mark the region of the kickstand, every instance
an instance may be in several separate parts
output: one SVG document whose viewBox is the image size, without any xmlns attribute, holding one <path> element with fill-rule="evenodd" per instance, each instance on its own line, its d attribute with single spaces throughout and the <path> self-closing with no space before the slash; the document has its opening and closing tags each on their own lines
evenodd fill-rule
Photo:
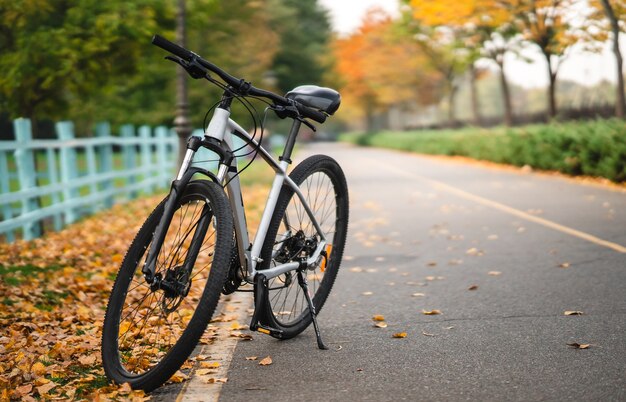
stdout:
<svg viewBox="0 0 626 402">
<path fill-rule="evenodd" d="M 321 336 L 319 328 L 316 317 L 316 313 L 308 288 L 308 283 L 306 277 L 302 271 L 298 271 L 298 281 L 304 293 L 309 309 L 313 323 L 317 342 L 318 348 L 324 350 L 328 350 L 328 347 L 324 345 Z"/>
</svg>

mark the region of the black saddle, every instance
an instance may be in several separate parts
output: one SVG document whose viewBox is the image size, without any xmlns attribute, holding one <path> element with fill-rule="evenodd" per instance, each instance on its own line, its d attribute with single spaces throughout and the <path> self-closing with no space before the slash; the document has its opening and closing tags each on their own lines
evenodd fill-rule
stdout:
<svg viewBox="0 0 626 402">
<path fill-rule="evenodd" d="M 321 111 L 329 115 L 332 115 L 339 108 L 341 101 L 340 93 L 330 88 L 322 87 L 311 85 L 303 85 L 297 87 L 290 91 L 285 96 L 286 98 L 295 100 L 304 105 Z"/>
</svg>

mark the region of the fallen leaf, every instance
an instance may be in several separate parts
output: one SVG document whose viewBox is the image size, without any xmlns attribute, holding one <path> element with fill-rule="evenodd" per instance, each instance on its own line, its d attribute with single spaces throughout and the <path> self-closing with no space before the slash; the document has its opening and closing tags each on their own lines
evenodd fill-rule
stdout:
<svg viewBox="0 0 626 402">
<path fill-rule="evenodd" d="M 384 321 L 385 319 L 383 315 L 375 315 L 371 318 L 375 321 Z"/>
<path fill-rule="evenodd" d="M 580 344 L 576 342 L 568 342 L 567 345 L 577 349 L 587 349 L 592 345 L 590 344 Z"/>
<path fill-rule="evenodd" d="M 467 289 L 471 291 L 476 290 L 478 289 L 478 285 L 472 285 Z"/>
<path fill-rule="evenodd" d="M 413 292 L 412 297 L 422 297 L 426 295 L 423 293 L 414 293 Z"/>
<path fill-rule="evenodd" d="M 444 328 L 447 330 L 449 330 L 455 328 L 455 326 L 449 326 Z"/>
<path fill-rule="evenodd" d="M 82 355 L 84 356 L 80 356 L 78 360 L 83 366 L 89 366 L 93 365 L 96 361 L 96 356 L 94 355 L 86 356 Z"/>
<path fill-rule="evenodd" d="M 200 367 L 205 368 L 216 368 L 220 367 L 220 363 L 218 362 L 201 362 L 200 365 Z"/>
<path fill-rule="evenodd" d="M 248 356 L 250 357 L 245 357 L 246 360 L 251 361 L 255 361 L 259 358 L 256 356 Z"/>
<path fill-rule="evenodd" d="M 489 270 L 488 275 L 494 276 L 498 276 L 502 274 L 501 273 L 500 271 L 490 271 Z"/>
<path fill-rule="evenodd" d="M 127 395 L 131 393 L 132 391 L 132 389 L 129 383 L 127 382 L 126 382 L 119 386 L 119 387 L 117 390 L 117 392 L 121 395 Z"/>
<path fill-rule="evenodd" d="M 41 362 L 37 362 L 32 366 L 31 371 L 31 372 L 37 375 L 42 375 L 46 373 L 46 367 Z"/>
<path fill-rule="evenodd" d="M 206 379 L 205 383 L 211 384 L 216 383 L 226 383 L 228 379 L 226 378 L 210 378 Z"/>
<path fill-rule="evenodd" d="M 570 267 L 570 263 L 568 262 L 565 262 L 558 264 L 558 267 L 561 268 L 568 268 Z"/>
<path fill-rule="evenodd" d="M 391 336 L 394 338 L 404 338 L 408 335 L 407 334 L 406 332 L 398 332 L 400 333 L 395 333 Z"/>
<path fill-rule="evenodd" d="M 374 323 L 374 327 L 381 328 L 385 328 L 389 325 L 387 323 L 380 321 L 382 322 L 378 322 Z"/>
<path fill-rule="evenodd" d="M 56 387 L 56 383 L 52 382 L 50 382 L 48 383 L 37 387 L 37 390 L 40 396 L 44 396 L 44 395 L 48 394 L 49 391 Z"/>
<path fill-rule="evenodd" d="M 263 366 L 267 366 L 272 364 L 273 362 L 270 356 L 267 356 L 259 362 L 259 365 Z"/>
<path fill-rule="evenodd" d="M 429 262 L 425 265 L 432 267 L 432 266 L 436 266 L 438 264 L 436 263 L 438 262 L 432 261 Z"/>
<path fill-rule="evenodd" d="M 435 336 L 435 334 L 424 332 L 426 331 L 422 331 L 422 333 L 424 336 L 433 337 Z"/>
<path fill-rule="evenodd" d="M 204 376 L 208 374 L 213 374 L 216 372 L 212 369 L 205 368 L 203 369 L 199 369 L 195 371 L 195 374 L 199 376 Z"/>
<path fill-rule="evenodd" d="M 363 292 L 362 295 L 367 296 L 373 295 L 373 292 L 369 291 L 365 292 Z"/>
<path fill-rule="evenodd" d="M 253 340 L 253 336 L 249 334 L 240 334 L 238 337 L 246 341 L 250 341 Z"/>
<path fill-rule="evenodd" d="M 363 272 L 363 269 L 360 267 L 353 267 L 349 269 L 351 272 Z"/>
<path fill-rule="evenodd" d="M 33 388 L 33 385 L 31 384 L 27 384 L 16 388 L 16 393 L 21 397 L 27 395 L 32 392 Z"/>
<path fill-rule="evenodd" d="M 434 309 L 429 311 L 427 310 L 422 310 L 422 313 L 425 315 L 437 315 L 442 314 L 440 310 Z"/>
<path fill-rule="evenodd" d="M 565 310 L 564 315 L 568 316 L 577 315 L 581 315 L 585 314 L 581 311 L 566 311 Z"/>
<path fill-rule="evenodd" d="M 200 354 L 195 357 L 195 361 L 202 361 L 207 359 L 211 356 L 205 355 Z"/>
</svg>

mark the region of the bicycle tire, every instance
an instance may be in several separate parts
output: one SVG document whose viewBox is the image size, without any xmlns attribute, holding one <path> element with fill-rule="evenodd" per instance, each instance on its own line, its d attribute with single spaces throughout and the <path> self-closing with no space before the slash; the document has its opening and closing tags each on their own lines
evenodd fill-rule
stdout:
<svg viewBox="0 0 626 402">
<path fill-rule="evenodd" d="M 153 234 L 164 212 L 165 199 L 158 205 L 144 223 L 130 246 L 118 272 L 106 310 L 102 339 L 102 357 L 104 369 L 108 378 L 119 384 L 128 382 L 133 389 L 141 389 L 148 392 L 165 383 L 181 366 L 196 346 L 216 308 L 227 273 L 231 256 L 234 228 L 229 204 L 221 185 L 207 181 L 193 181 L 187 185 L 181 196 L 157 260 L 157 272 L 172 281 L 186 285 L 186 289 L 177 294 L 161 289 L 152 289 L 144 280 L 141 271 Z M 195 245 L 203 248 L 196 256 L 191 274 L 186 276 L 180 260 Z M 204 231 L 197 240 L 193 235 L 199 228 Z M 193 212 L 191 218 L 187 220 L 189 210 Z M 140 302 L 133 308 L 134 301 Z"/>
<path fill-rule="evenodd" d="M 323 273 L 320 264 L 305 271 L 309 282 L 309 287 L 316 313 L 321 310 L 334 284 L 340 265 L 346 240 L 349 214 L 348 190 L 344 173 L 337 162 L 329 156 L 315 155 L 306 159 L 296 166 L 289 176 L 298 186 L 332 246 Z M 297 235 L 301 230 L 305 237 L 311 239 L 315 230 L 301 205 L 301 201 L 292 188 L 285 185 L 281 190 L 273 216 L 261 252 L 262 263 L 258 271 L 302 257 L 302 254 L 288 256 L 297 252 L 293 245 L 298 241 L 302 242 L 302 235 Z M 281 330 L 279 339 L 290 339 L 303 331 L 313 322 L 308 307 L 294 271 L 268 280 L 268 293 L 266 298 L 265 315 L 276 329 Z M 286 215 L 291 221 L 288 228 L 284 218 Z M 286 239 L 284 234 L 290 230 L 292 237 Z M 332 191 L 334 197 L 328 197 Z"/>
</svg>

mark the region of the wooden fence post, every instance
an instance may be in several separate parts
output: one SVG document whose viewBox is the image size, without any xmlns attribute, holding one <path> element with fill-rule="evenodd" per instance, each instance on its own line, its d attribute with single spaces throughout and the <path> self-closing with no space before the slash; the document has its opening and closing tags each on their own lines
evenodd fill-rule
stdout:
<svg viewBox="0 0 626 402">
<path fill-rule="evenodd" d="M 160 126 L 156 128 L 157 146 L 157 160 L 156 164 L 158 169 L 159 183 L 159 187 L 166 188 L 168 187 L 171 179 L 170 175 L 172 174 L 167 170 L 168 163 L 166 137 L 167 139 L 168 130 L 165 126 Z"/>
<path fill-rule="evenodd" d="M 59 182 L 57 163 L 57 159 L 55 150 L 51 148 L 46 148 L 47 168 L 47 175 L 50 185 L 58 184 Z M 61 230 L 62 226 L 62 218 L 61 213 L 55 213 L 53 216 L 53 226 L 55 231 Z M 56 190 L 50 194 L 52 204 L 55 205 L 61 202 L 60 194 Z"/>
<path fill-rule="evenodd" d="M 112 144 L 107 144 L 105 145 L 101 145 L 97 147 L 98 158 L 100 162 L 99 171 L 101 173 L 109 173 L 114 170 L 113 161 L 113 148 Z M 96 136 L 99 138 L 104 138 L 111 139 L 110 126 L 108 122 L 101 122 L 96 125 Z M 114 182 L 112 179 L 102 182 L 102 190 L 108 191 L 114 188 Z M 114 196 L 109 196 L 104 199 L 104 205 L 107 209 L 112 207 L 114 203 Z"/>
<path fill-rule="evenodd" d="M 8 170 L 7 152 L 3 150 L 0 150 L 0 194 L 7 194 L 11 191 L 10 186 L 10 181 L 11 179 L 9 169 Z M 2 220 L 10 220 L 13 216 L 13 211 L 12 207 L 10 203 L 6 203 L 2 205 Z M 11 230 L 5 233 L 6 239 L 9 243 L 15 241 L 14 231 Z"/>
<path fill-rule="evenodd" d="M 129 171 L 135 169 L 136 165 L 136 144 L 126 144 L 122 146 L 123 152 L 123 169 Z M 127 124 L 120 127 L 120 133 L 121 137 L 126 138 L 133 138 L 135 135 L 135 130 L 133 125 Z M 126 186 L 133 186 L 137 180 L 135 172 L 126 178 Z M 133 199 L 137 197 L 137 190 L 133 190 L 127 193 L 129 198 Z"/>
<path fill-rule="evenodd" d="M 14 130 L 18 146 L 15 152 L 15 158 L 20 186 L 20 190 L 26 190 L 37 186 L 36 177 L 36 166 L 33 152 L 25 147 L 32 140 L 31 121 L 28 119 L 20 118 L 14 121 Z M 41 226 L 35 222 L 28 222 L 23 225 L 23 239 L 28 240 L 41 236 Z M 39 207 L 39 199 L 30 197 L 22 201 L 22 214 L 37 210 Z"/>
<path fill-rule="evenodd" d="M 61 178 L 62 183 L 70 184 L 78 175 L 76 150 L 72 147 L 64 146 L 60 150 Z M 74 124 L 70 121 L 55 123 L 58 138 L 63 141 L 68 141 L 74 139 Z M 64 189 L 63 192 L 64 203 L 71 204 L 71 200 L 79 196 L 79 190 L 74 187 Z M 65 224 L 72 224 L 78 217 L 75 207 L 68 205 L 64 212 L 65 216 Z"/>
<path fill-rule="evenodd" d="M 140 146 L 141 160 L 141 165 L 143 173 L 142 179 L 144 183 L 143 190 L 151 194 L 154 190 L 154 186 L 152 183 L 152 178 L 154 174 L 152 166 L 151 137 L 151 127 L 144 125 L 139 128 L 139 136 L 141 140 Z"/>
</svg>

